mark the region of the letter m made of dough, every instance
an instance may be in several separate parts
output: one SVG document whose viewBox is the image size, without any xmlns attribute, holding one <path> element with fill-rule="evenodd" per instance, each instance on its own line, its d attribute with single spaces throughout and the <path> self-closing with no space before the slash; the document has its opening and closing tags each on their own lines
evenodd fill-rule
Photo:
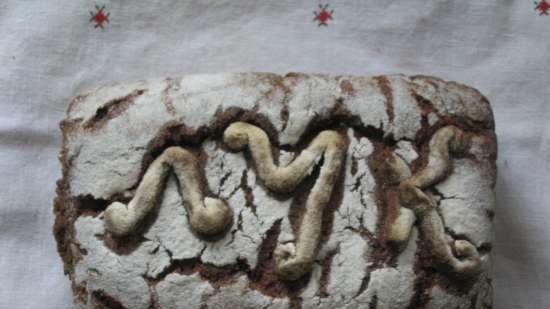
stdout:
<svg viewBox="0 0 550 309">
<path fill-rule="evenodd" d="M 307 273 L 312 267 L 320 240 L 323 210 L 330 199 L 337 179 L 340 173 L 347 147 L 345 139 L 336 131 L 328 130 L 320 132 L 300 154 L 289 164 L 285 166 L 277 166 L 273 160 L 271 144 L 267 135 L 263 130 L 253 125 L 242 122 L 234 122 L 224 132 L 223 141 L 229 148 L 235 151 L 242 151 L 247 147 L 254 161 L 257 174 L 267 188 L 273 192 L 282 193 L 292 192 L 309 174 L 312 168 L 322 156 L 323 160 L 319 175 L 308 196 L 305 207 L 305 213 L 303 217 L 295 245 L 291 245 L 284 248 L 280 245 L 275 249 L 276 272 L 282 279 L 295 280 Z"/>
</svg>

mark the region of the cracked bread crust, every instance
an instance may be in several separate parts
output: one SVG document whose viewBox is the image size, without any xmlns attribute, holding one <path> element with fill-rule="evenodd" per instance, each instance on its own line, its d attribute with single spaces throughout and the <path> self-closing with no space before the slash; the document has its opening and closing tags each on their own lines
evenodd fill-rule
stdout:
<svg viewBox="0 0 550 309">
<path fill-rule="evenodd" d="M 388 76 L 368 77 L 246 73 L 194 76 L 103 87 L 78 96 L 70 104 L 66 118 L 61 125 L 64 141 L 60 157 L 64 177 L 58 182 L 54 232 L 66 272 L 71 280 L 77 308 L 226 308 L 491 308 L 490 252 L 492 240 L 491 227 L 493 218 L 496 144 L 492 114 L 487 100 L 475 90 L 460 84 L 426 76 Z M 280 167 L 290 163 L 323 131 L 331 130 L 343 137 L 347 145 L 341 170 L 323 212 L 319 240 L 311 270 L 297 280 L 282 280 L 277 274 L 276 247 L 298 241 L 304 221 L 308 196 L 321 172 L 322 161 L 312 167 L 308 176 L 288 192 L 271 192 L 258 172 L 258 165 L 247 152 L 232 152 L 223 141 L 223 132 L 235 122 L 245 122 L 263 130 L 271 144 L 273 159 Z M 396 155 L 414 176 L 429 164 L 430 141 L 440 129 L 452 125 L 472 136 L 468 150 L 452 158 L 452 168 L 445 178 L 422 189 L 434 202 L 444 226 L 444 237 L 456 241 L 469 241 L 480 254 L 480 272 L 474 276 L 458 277 L 438 266 L 419 222 L 413 221 L 406 241 L 398 245 L 391 241 L 391 225 L 400 215 L 400 192 L 385 161 Z M 171 146 L 182 147 L 194 156 L 205 180 L 202 184 L 205 197 L 220 197 L 232 210 L 233 222 L 226 232 L 213 239 L 194 234 L 187 221 L 187 212 L 175 176 L 167 176 L 164 191 L 155 208 L 145 217 L 136 232 L 122 238 L 113 236 L 104 229 L 105 210 L 111 202 L 128 203 L 134 197 L 141 180 L 155 159 Z"/>
</svg>

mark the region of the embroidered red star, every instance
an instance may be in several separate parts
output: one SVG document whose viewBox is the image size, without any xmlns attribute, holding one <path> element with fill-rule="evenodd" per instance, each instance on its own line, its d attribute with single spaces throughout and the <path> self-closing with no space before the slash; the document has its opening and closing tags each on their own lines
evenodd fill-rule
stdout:
<svg viewBox="0 0 550 309">
<path fill-rule="evenodd" d="M 535 6 L 535 10 L 540 11 L 540 15 L 549 15 L 548 10 L 549 12 L 550 6 L 550 4 L 546 1 L 548 0 L 542 0 L 538 2 L 535 2 L 536 8 Z"/>
<path fill-rule="evenodd" d="M 111 13 L 106 13 L 104 12 L 105 6 L 100 7 L 96 5 L 96 12 L 94 12 L 90 11 L 91 19 L 90 17 L 90 22 L 94 22 L 95 23 L 94 28 L 95 28 L 99 27 L 103 29 L 103 23 L 105 22 L 109 23 L 109 19 L 108 18 L 110 14 Z"/>
<path fill-rule="evenodd" d="M 318 22 L 318 26 L 328 26 L 327 22 L 328 20 L 332 20 L 332 15 L 334 11 L 334 10 L 329 11 L 327 10 L 328 6 L 328 4 L 324 5 L 319 5 L 319 10 L 313 12 L 315 16 L 313 20 Z"/>
</svg>

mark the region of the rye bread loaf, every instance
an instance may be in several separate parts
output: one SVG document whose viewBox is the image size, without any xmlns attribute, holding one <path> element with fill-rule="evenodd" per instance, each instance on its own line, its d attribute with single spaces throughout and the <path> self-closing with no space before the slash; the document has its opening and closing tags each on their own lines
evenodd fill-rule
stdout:
<svg viewBox="0 0 550 309">
<path fill-rule="evenodd" d="M 286 74 L 243 73 L 239 74 L 196 75 L 106 86 L 75 96 L 62 123 L 63 141 L 60 159 L 64 176 L 58 182 L 54 210 L 56 218 L 54 232 L 66 273 L 71 280 L 76 308 L 124 308 L 128 309 L 217 308 L 492 308 L 491 260 L 492 226 L 494 211 L 496 140 L 493 117 L 488 101 L 476 89 L 434 77 L 397 75 L 369 77 Z"/>
</svg>

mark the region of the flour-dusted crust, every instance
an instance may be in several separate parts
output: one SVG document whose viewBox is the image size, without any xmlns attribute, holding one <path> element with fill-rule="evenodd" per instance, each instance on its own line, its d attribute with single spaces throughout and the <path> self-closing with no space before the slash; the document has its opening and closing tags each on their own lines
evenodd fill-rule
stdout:
<svg viewBox="0 0 550 309">
<path fill-rule="evenodd" d="M 496 148 L 493 118 L 488 101 L 474 88 L 432 77 L 395 75 L 371 77 L 246 73 L 240 74 L 198 75 L 101 87 L 74 98 L 61 125 L 64 141 L 60 157 L 64 177 L 58 182 L 54 232 L 66 272 L 72 283 L 76 308 L 170 309 L 175 308 L 464 308 L 492 308 L 491 258 Z"/>
</svg>

